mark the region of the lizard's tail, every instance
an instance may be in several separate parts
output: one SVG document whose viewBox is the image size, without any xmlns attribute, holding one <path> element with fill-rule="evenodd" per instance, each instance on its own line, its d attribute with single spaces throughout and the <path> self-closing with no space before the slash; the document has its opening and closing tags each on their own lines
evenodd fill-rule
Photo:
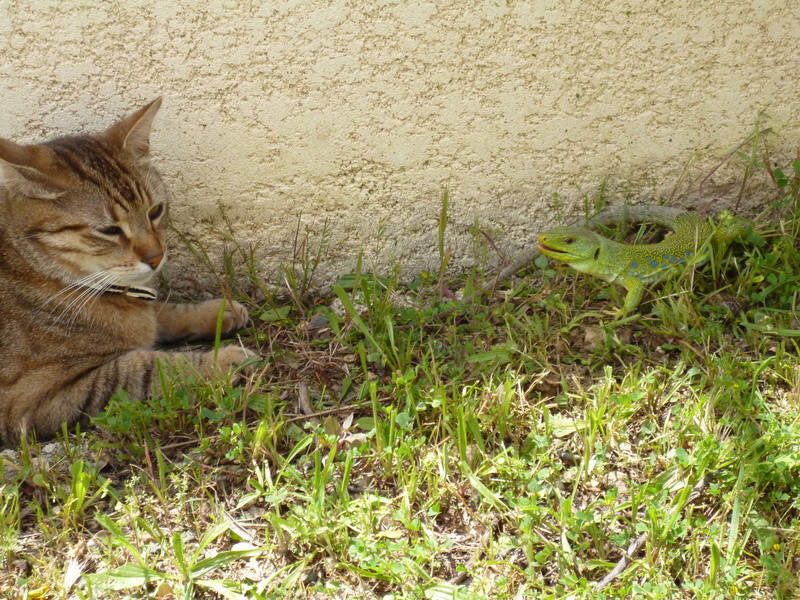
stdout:
<svg viewBox="0 0 800 600">
<path fill-rule="evenodd" d="M 635 205 L 633 206 L 619 206 L 606 208 L 588 219 L 586 225 L 590 227 L 601 225 L 618 224 L 623 225 L 627 223 L 650 222 L 660 225 L 674 231 L 677 217 L 687 212 L 685 209 L 658 205 Z"/>
</svg>

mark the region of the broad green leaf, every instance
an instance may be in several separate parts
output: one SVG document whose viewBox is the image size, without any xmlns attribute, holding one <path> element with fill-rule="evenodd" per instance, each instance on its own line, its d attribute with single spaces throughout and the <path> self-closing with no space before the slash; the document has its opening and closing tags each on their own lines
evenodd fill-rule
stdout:
<svg viewBox="0 0 800 600">
<path fill-rule="evenodd" d="M 195 582 L 195 586 L 204 587 L 213 591 L 225 598 L 232 600 L 247 600 L 247 597 L 241 593 L 241 583 L 229 580 L 200 580 Z"/>
<path fill-rule="evenodd" d="M 466 357 L 466 361 L 472 363 L 478 363 L 495 361 L 499 364 L 505 364 L 511 361 L 511 355 L 509 351 L 501 348 L 471 355 Z"/>
<path fill-rule="evenodd" d="M 505 514 L 510 512 L 509 508 L 498 495 L 493 492 L 487 487 L 473 474 L 469 474 L 468 478 L 471 484 L 481 497 L 484 500 L 496 509 Z"/>
<path fill-rule="evenodd" d="M 580 430 L 586 427 L 586 422 L 559 415 L 552 415 L 549 420 L 549 424 L 554 437 L 564 437 Z"/>
<path fill-rule="evenodd" d="M 240 559 L 252 556 L 258 556 L 264 554 L 265 548 L 254 548 L 256 549 L 226 551 L 220 552 L 214 556 L 201 560 L 194 564 L 191 570 L 191 577 L 194 578 L 200 577 Z"/>
<path fill-rule="evenodd" d="M 148 583 L 165 579 L 175 578 L 171 575 L 160 572 L 141 565 L 127 564 L 115 569 L 95 574 L 89 574 L 84 576 L 92 582 L 116 590 L 128 589 L 135 587 L 140 587 Z"/>
<path fill-rule="evenodd" d="M 261 313 L 259 319 L 264 322 L 270 323 L 282 321 L 287 319 L 291 311 L 291 306 L 288 305 L 269 309 Z"/>
<path fill-rule="evenodd" d="M 187 574 L 187 568 L 183 550 L 183 541 L 180 532 L 175 531 L 172 536 L 172 545 L 178 566 L 183 574 Z"/>
<path fill-rule="evenodd" d="M 225 521 L 221 521 L 205 532 L 199 542 L 197 550 L 193 554 L 193 558 L 196 560 L 201 552 L 214 540 L 229 530 L 231 526 Z"/>
<path fill-rule="evenodd" d="M 399 427 L 407 431 L 411 430 L 413 423 L 413 419 L 407 411 L 402 411 L 395 416 L 395 421 Z"/>
<path fill-rule="evenodd" d="M 333 284 L 347 290 L 352 290 L 362 283 L 365 282 L 371 285 L 376 285 L 385 288 L 389 287 L 391 284 L 391 280 L 385 277 L 380 276 L 368 273 L 349 273 L 342 276 Z"/>
<path fill-rule="evenodd" d="M 113 535 L 114 541 L 128 549 L 140 562 L 144 562 L 144 560 L 138 549 L 132 544 L 131 544 L 126 535 L 118 525 L 110 518 L 106 515 L 98 514 L 95 520 Z"/>
<path fill-rule="evenodd" d="M 458 600 L 463 597 L 463 588 L 445 582 L 441 582 L 435 586 L 424 591 L 424 596 L 430 600 Z"/>
</svg>

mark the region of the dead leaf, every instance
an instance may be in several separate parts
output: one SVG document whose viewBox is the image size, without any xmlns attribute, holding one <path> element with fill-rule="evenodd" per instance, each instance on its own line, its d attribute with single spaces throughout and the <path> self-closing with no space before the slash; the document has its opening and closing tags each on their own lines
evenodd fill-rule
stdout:
<svg viewBox="0 0 800 600">
<path fill-rule="evenodd" d="M 170 600 L 174 598 L 174 591 L 172 585 L 166 581 L 162 581 L 158 586 L 155 591 L 154 597 L 158 600 Z"/>
<path fill-rule="evenodd" d="M 342 437 L 339 441 L 339 450 L 348 450 L 361 445 L 365 443 L 368 438 L 366 434 L 360 433 L 354 434 L 349 434 Z"/>
<path fill-rule="evenodd" d="M 333 436 L 339 436 L 342 432 L 342 428 L 336 419 L 331 416 L 325 418 L 323 425 L 323 428 L 326 434 Z"/>
<path fill-rule="evenodd" d="M 584 344 L 587 349 L 596 351 L 602 349 L 605 339 L 605 335 L 599 327 L 593 326 L 587 326 L 584 331 Z"/>
<path fill-rule="evenodd" d="M 381 538 L 392 539 L 400 539 L 405 537 L 405 532 L 395 529 L 393 530 L 388 530 L 377 533 L 375 537 Z"/>
</svg>

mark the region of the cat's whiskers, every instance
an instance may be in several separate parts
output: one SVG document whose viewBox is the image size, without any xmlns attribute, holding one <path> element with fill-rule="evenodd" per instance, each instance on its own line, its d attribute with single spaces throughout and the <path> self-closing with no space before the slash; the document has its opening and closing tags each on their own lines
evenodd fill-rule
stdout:
<svg viewBox="0 0 800 600">
<path fill-rule="evenodd" d="M 86 307 L 104 293 L 103 288 L 98 286 L 97 288 L 87 288 L 85 292 L 78 296 L 68 308 L 62 313 L 62 317 L 66 315 L 68 311 L 71 311 L 71 316 L 68 321 L 66 321 L 65 326 L 68 330 L 72 327 L 83 310 Z"/>
<path fill-rule="evenodd" d="M 65 306 L 58 318 L 59 320 L 68 314 L 73 315 L 67 325 L 72 325 L 79 314 L 88 301 L 102 294 L 109 285 L 113 284 L 115 278 L 110 274 L 102 272 L 102 276 L 90 282 L 85 282 L 80 288 L 75 288 L 68 297 L 73 296 L 75 290 L 79 293 Z"/>
<path fill-rule="evenodd" d="M 106 277 L 108 269 L 103 269 L 103 270 L 92 273 L 77 280 L 65 286 L 57 293 L 47 298 L 42 304 L 42 308 L 51 302 L 61 300 L 60 296 L 66 294 L 68 297 L 76 291 L 80 290 L 85 287 L 93 285 L 96 280 L 100 280 Z"/>
<path fill-rule="evenodd" d="M 105 269 L 81 278 L 64 287 L 56 294 L 46 299 L 39 308 L 37 313 L 47 312 L 53 314 L 59 309 L 61 310 L 56 318 L 56 325 L 61 325 L 68 314 L 72 313 L 72 322 L 86 303 L 93 296 L 99 296 L 106 288 L 114 283 L 115 277 Z M 56 304 L 50 309 L 46 308 L 52 303 Z"/>
</svg>

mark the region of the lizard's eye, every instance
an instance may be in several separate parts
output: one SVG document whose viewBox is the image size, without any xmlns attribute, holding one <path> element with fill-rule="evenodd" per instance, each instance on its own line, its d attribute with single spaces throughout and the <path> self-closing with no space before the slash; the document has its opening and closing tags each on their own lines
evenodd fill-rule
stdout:
<svg viewBox="0 0 800 600">
<path fill-rule="evenodd" d="M 575 239 L 573 238 L 566 238 L 563 240 L 565 244 L 570 245 L 574 243 Z"/>
<path fill-rule="evenodd" d="M 594 260 L 598 260 L 599 258 L 600 252 L 600 248 L 598 247 L 595 252 L 594 255 Z"/>
</svg>

